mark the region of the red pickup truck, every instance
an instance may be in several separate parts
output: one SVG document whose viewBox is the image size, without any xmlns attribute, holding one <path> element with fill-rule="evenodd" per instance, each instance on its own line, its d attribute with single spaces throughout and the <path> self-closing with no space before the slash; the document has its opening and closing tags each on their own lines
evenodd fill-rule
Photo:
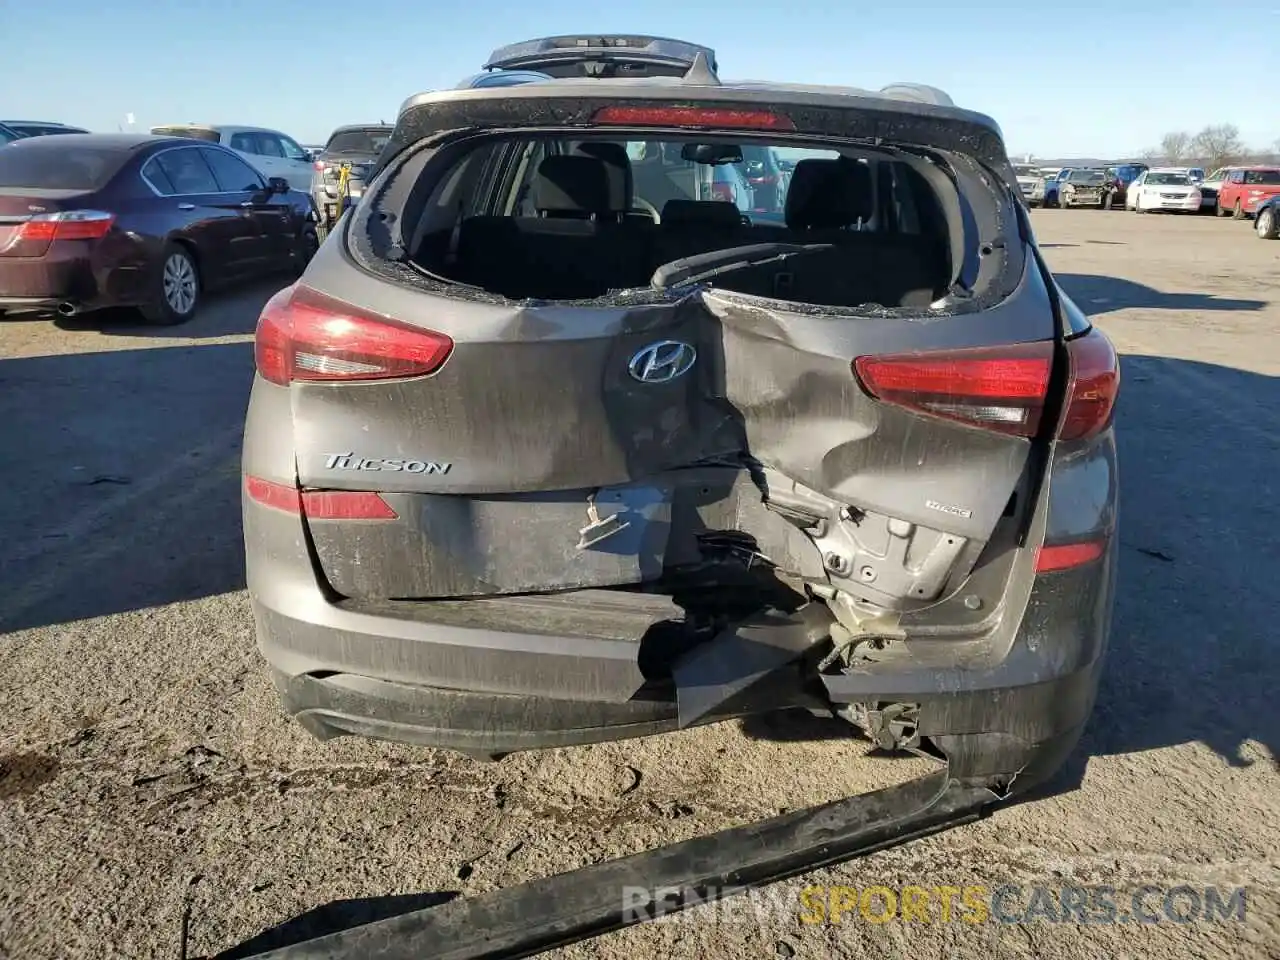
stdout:
<svg viewBox="0 0 1280 960">
<path fill-rule="evenodd" d="M 1219 218 L 1230 214 L 1236 219 L 1241 219 L 1256 212 L 1259 203 L 1269 197 L 1280 193 L 1280 168 L 1256 166 L 1231 169 L 1219 188 L 1217 211 Z"/>
</svg>

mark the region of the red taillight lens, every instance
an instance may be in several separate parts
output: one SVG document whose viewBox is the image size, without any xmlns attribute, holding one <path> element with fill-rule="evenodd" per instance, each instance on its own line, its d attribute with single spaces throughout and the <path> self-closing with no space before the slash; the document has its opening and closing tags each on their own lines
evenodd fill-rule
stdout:
<svg viewBox="0 0 1280 960">
<path fill-rule="evenodd" d="M 379 315 L 368 313 L 297 284 L 279 291 L 263 308 L 255 338 L 255 360 L 259 374 L 268 381 L 283 385 L 298 381 L 321 382 L 367 381 L 423 376 L 436 372 L 452 351 L 453 341 L 445 335 L 404 324 Z"/>
<path fill-rule="evenodd" d="M 795 130 L 794 123 L 789 117 L 767 111 L 688 107 L 608 106 L 594 113 L 593 121 L 598 124 L 642 126 L 719 128 L 726 129 Z"/>
<path fill-rule="evenodd" d="M 753 185 L 772 185 L 777 183 L 779 179 L 777 175 L 770 174 L 761 176 L 749 177 L 747 181 Z"/>
<path fill-rule="evenodd" d="M 1049 573 L 1074 568 L 1098 560 L 1105 553 L 1107 542 L 1104 538 L 1080 542 L 1041 546 L 1037 551 L 1035 569 L 1037 573 Z"/>
<path fill-rule="evenodd" d="M 322 172 L 325 170 L 325 162 L 318 160 L 313 163 L 314 170 Z"/>
<path fill-rule="evenodd" d="M 305 515 L 308 519 L 325 520 L 391 520 L 399 518 L 393 508 L 375 492 L 363 491 L 300 491 L 296 487 L 246 475 L 244 488 L 250 499 L 263 505 L 295 515 Z"/>
<path fill-rule="evenodd" d="M 83 240 L 95 240 L 106 236 L 114 225 L 116 218 L 112 213 L 95 210 L 75 210 L 35 215 L 19 224 L 0 249 L 6 256 L 43 256 L 54 241 Z"/>
<path fill-rule="evenodd" d="M 1070 362 L 1070 379 L 1068 388 L 1066 408 L 1059 430 L 1059 438 L 1063 440 L 1079 440 L 1095 435 L 1109 422 L 1119 390 L 1119 368 L 1117 355 L 1109 339 L 1097 327 L 1067 343 L 1067 351 Z"/>
<path fill-rule="evenodd" d="M 1053 360 L 1054 345 L 1052 340 L 993 348 L 980 348 L 886 356 L 863 356 L 853 362 L 854 371 L 867 393 L 879 400 L 902 407 L 1015 436 L 1032 436 L 1037 432 L 1046 399 Z"/>
</svg>

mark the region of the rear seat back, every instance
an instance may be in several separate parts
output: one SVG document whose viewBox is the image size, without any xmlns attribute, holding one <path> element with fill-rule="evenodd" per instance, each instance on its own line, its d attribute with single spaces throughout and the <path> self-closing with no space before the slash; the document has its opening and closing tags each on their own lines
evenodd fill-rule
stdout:
<svg viewBox="0 0 1280 960">
<path fill-rule="evenodd" d="M 649 280 L 651 226 L 631 219 L 618 223 L 622 199 L 603 159 L 578 154 L 549 156 L 541 160 L 531 188 L 536 217 L 477 216 L 464 221 L 460 229 L 457 276 L 465 282 L 472 283 L 514 299 L 578 299 L 602 296 L 612 289 L 644 285 Z"/>
<path fill-rule="evenodd" d="M 885 306 L 926 305 L 934 299 L 934 284 L 924 239 L 879 231 L 864 231 L 857 228 L 874 218 L 876 200 L 870 165 L 843 158 L 833 159 L 805 159 L 796 164 L 788 191 L 785 212 L 788 242 L 833 244 L 829 249 L 792 257 L 782 263 L 751 268 L 723 279 L 725 287 L 755 294 L 831 306 L 854 306 L 873 303 Z"/>
</svg>

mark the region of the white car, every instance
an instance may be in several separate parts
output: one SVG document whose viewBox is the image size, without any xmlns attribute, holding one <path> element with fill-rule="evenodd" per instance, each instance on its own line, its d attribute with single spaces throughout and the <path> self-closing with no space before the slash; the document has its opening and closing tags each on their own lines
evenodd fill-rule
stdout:
<svg viewBox="0 0 1280 960">
<path fill-rule="evenodd" d="M 1019 188 L 1024 200 L 1029 202 L 1034 188 L 1041 178 L 1038 168 L 1028 165 L 1014 164 L 1014 171 Z"/>
<path fill-rule="evenodd" d="M 234 125 L 194 124 L 173 124 L 152 127 L 150 131 L 153 135 L 174 136 L 219 143 L 237 152 L 266 178 L 281 177 L 288 181 L 293 189 L 305 192 L 310 188 L 313 166 L 312 157 L 294 139 L 278 131 L 265 128 Z"/>
<path fill-rule="evenodd" d="M 1125 203 L 1127 209 L 1140 213 L 1156 211 L 1187 212 L 1194 213 L 1200 210 L 1202 199 L 1201 193 L 1196 183 L 1190 177 L 1186 168 L 1154 168 L 1146 171 L 1133 181 L 1127 189 Z"/>
</svg>

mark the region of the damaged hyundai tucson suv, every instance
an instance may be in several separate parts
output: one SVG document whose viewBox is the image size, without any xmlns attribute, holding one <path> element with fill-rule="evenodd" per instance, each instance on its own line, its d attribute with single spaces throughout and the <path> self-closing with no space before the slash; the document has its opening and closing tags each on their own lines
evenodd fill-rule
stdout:
<svg viewBox="0 0 1280 960">
<path fill-rule="evenodd" d="M 794 707 L 849 720 L 883 746 L 945 756 L 957 775 L 1008 789 L 1052 774 L 1076 742 L 1093 704 L 1110 623 L 1114 584 L 1117 475 L 1112 419 L 1119 372 L 1114 348 L 1058 288 L 1038 253 L 997 124 L 909 86 L 873 91 L 721 83 L 705 69 L 697 79 L 560 78 L 518 86 L 424 94 L 406 101 L 363 199 L 318 252 L 299 282 L 275 295 L 261 314 L 242 465 L 247 575 L 259 642 L 288 711 L 316 736 L 366 735 L 487 755 L 633 736 Z M 747 144 L 798 156 L 779 216 L 758 222 L 716 193 L 717 168 L 739 162 Z"/>
</svg>

